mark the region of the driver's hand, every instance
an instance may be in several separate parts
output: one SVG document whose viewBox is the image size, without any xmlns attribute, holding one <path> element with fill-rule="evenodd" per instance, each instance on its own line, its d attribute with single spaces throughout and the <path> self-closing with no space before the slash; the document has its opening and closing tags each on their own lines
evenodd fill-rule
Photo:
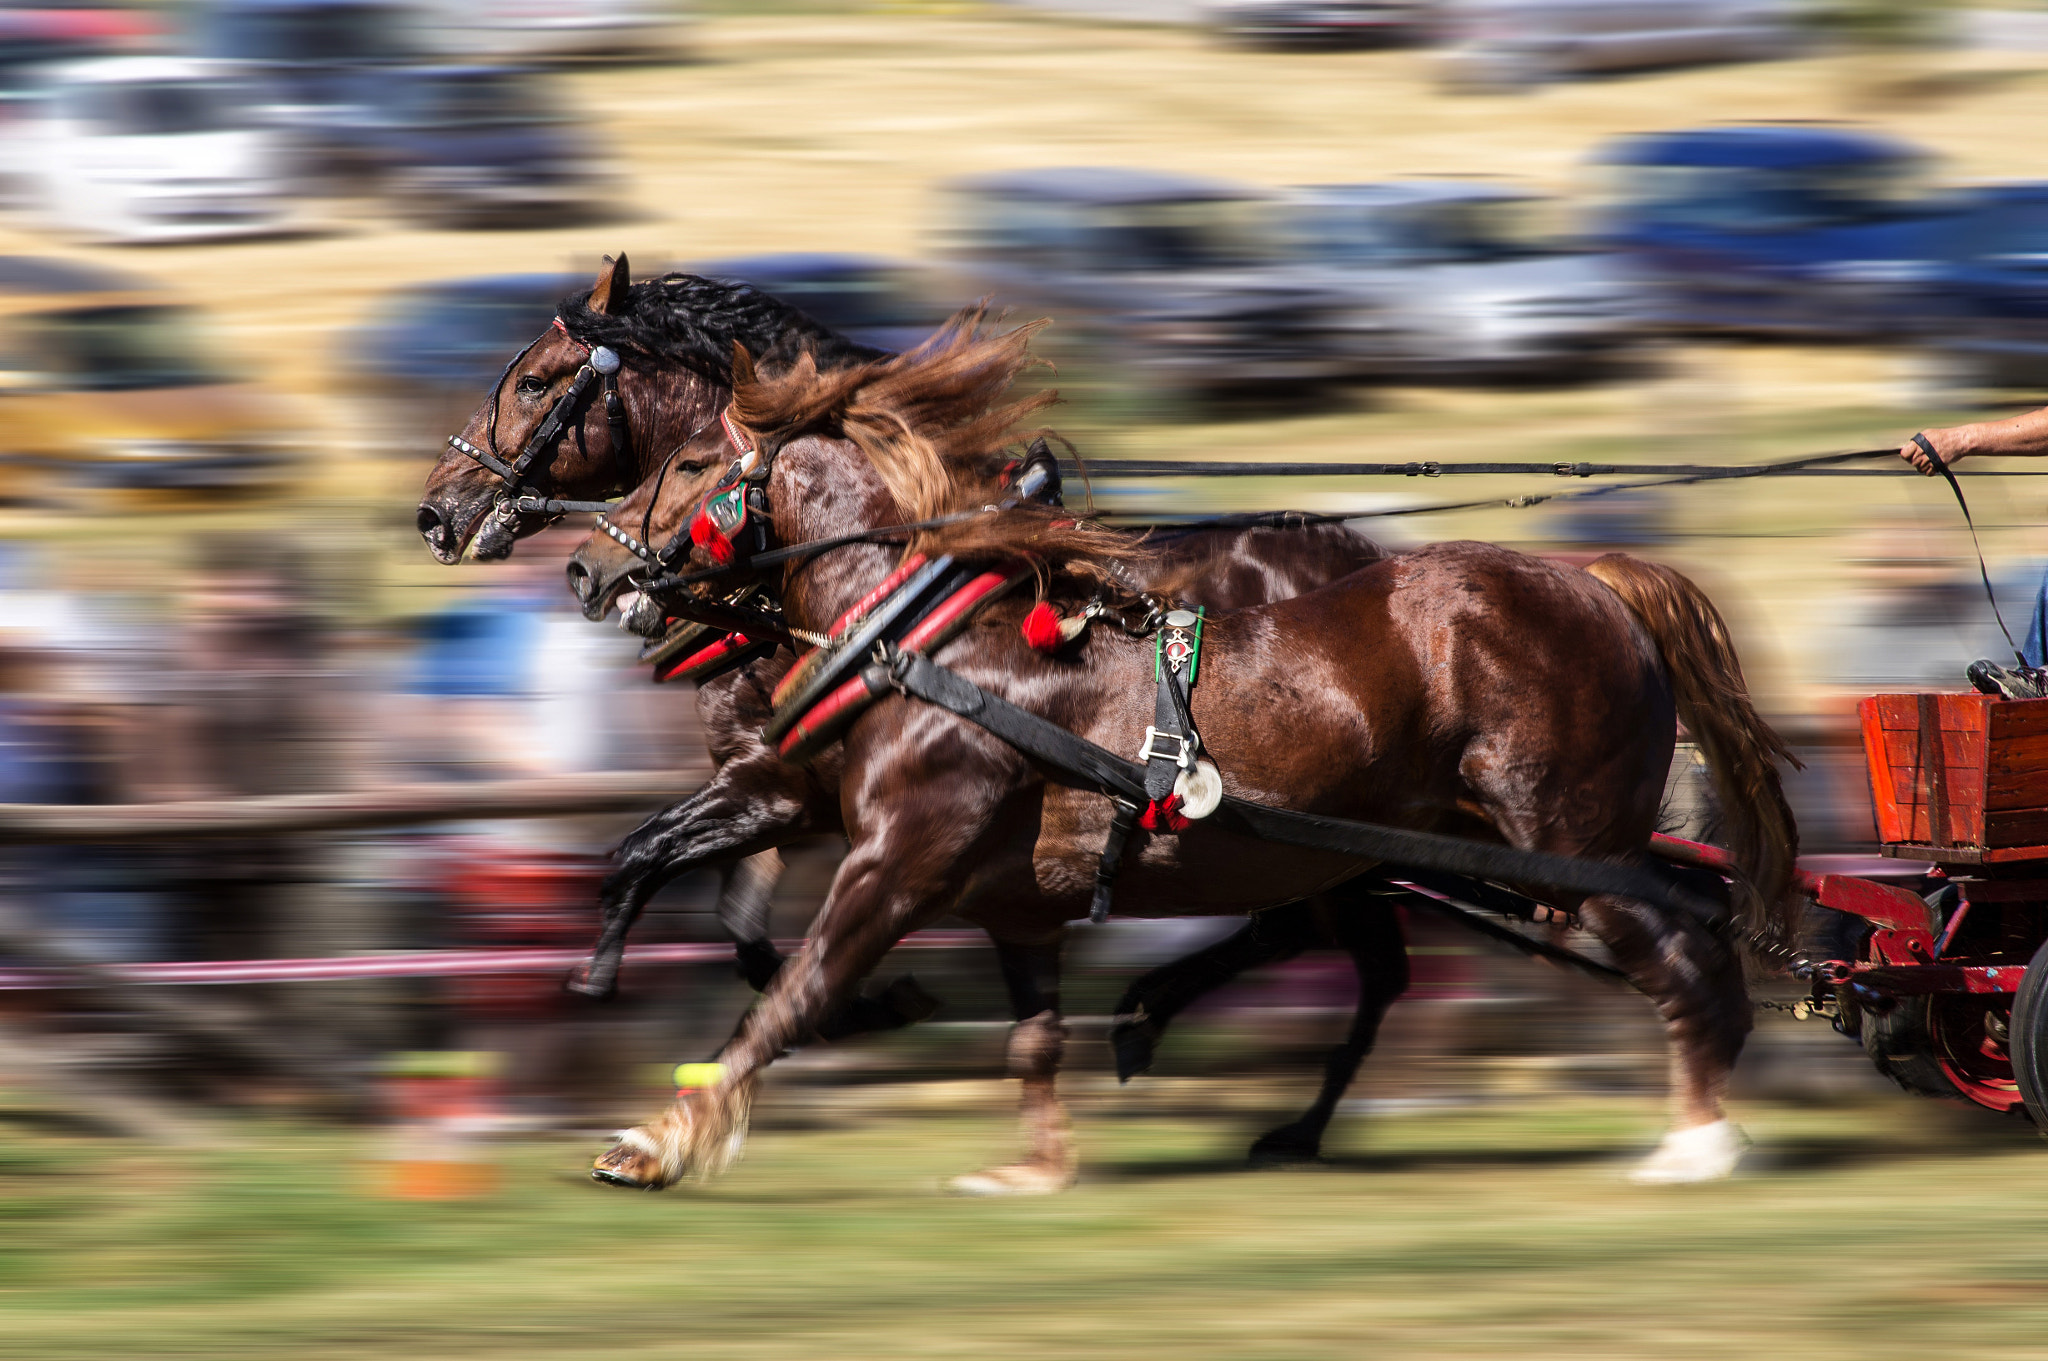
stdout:
<svg viewBox="0 0 2048 1361">
<path fill-rule="evenodd" d="M 1965 452 L 1960 433 L 1953 429 L 1929 429 L 1921 432 L 1926 441 L 1933 446 L 1943 466 L 1953 465 L 1963 457 Z M 1901 457 L 1924 475 L 1935 476 L 1939 469 L 1915 441 L 1907 440 L 1898 451 Z"/>
</svg>

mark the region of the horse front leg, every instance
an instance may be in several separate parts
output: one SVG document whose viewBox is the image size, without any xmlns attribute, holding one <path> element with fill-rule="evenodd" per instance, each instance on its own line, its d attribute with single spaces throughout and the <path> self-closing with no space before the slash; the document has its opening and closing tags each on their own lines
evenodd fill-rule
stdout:
<svg viewBox="0 0 2048 1361">
<path fill-rule="evenodd" d="M 997 955 L 1016 1021 L 1007 1044 L 1008 1075 L 1021 1080 L 1020 1113 L 1026 1149 L 1022 1160 L 954 1178 L 949 1185 L 956 1193 L 982 1196 L 1047 1194 L 1070 1187 L 1076 1174 L 1070 1120 L 1056 1093 L 1056 1080 L 1066 1037 L 1059 996 L 1061 932 L 1041 941 L 1021 943 L 996 939 Z"/>
<path fill-rule="evenodd" d="M 1388 1008 L 1408 989 L 1409 973 L 1406 943 L 1397 911 L 1387 898 L 1369 891 L 1374 881 L 1360 878 L 1332 890 L 1320 900 L 1312 900 L 1330 941 L 1350 954 L 1358 979 L 1360 995 L 1347 1039 L 1333 1047 L 1326 1059 L 1322 1086 L 1312 1106 L 1298 1119 L 1264 1134 L 1252 1146 L 1248 1155 L 1253 1162 L 1303 1162 L 1319 1158 L 1321 1141 L 1338 1105 L 1376 1041 L 1377 1030 Z"/>
<path fill-rule="evenodd" d="M 754 1088 L 760 1072 L 788 1048 L 810 1040 L 905 933 L 938 914 L 959 894 L 963 845 L 955 827 L 905 816 L 886 833 L 857 843 L 842 864 L 805 947 L 783 965 L 719 1057 L 720 1072 L 714 1085 L 684 1093 L 658 1118 L 627 1132 L 593 1164 L 593 1179 L 615 1185 L 658 1190 L 690 1176 L 703 1180 L 725 1169 L 742 1151 Z M 936 808 L 957 807 L 966 801 L 933 801 Z"/>
<path fill-rule="evenodd" d="M 564 982 L 569 991 L 600 999 L 614 996 L 626 938 L 652 895 L 682 874 L 724 858 L 749 856 L 796 838 L 808 827 L 806 801 L 773 783 L 762 789 L 746 780 L 747 766 L 731 761 L 700 792 L 646 819 L 620 846 L 600 891 L 600 932 L 589 957 Z M 765 911 L 760 929 L 765 940 Z M 727 901 L 721 894 L 721 917 Z"/>
<path fill-rule="evenodd" d="M 1253 968 L 1290 959 L 1325 939 L 1307 902 L 1279 906 L 1256 913 L 1232 935 L 1151 970 L 1132 983 L 1115 1007 L 1109 1038 L 1120 1083 L 1150 1069 L 1157 1045 L 1171 1021 L 1188 1005 Z"/>
</svg>

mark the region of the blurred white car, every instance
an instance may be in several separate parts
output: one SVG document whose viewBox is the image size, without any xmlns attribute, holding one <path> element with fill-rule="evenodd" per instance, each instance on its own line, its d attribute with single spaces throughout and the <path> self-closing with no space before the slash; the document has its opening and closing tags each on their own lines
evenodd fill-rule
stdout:
<svg viewBox="0 0 2048 1361">
<path fill-rule="evenodd" d="M 1511 88 L 1596 73 L 1725 62 L 1753 61 L 1797 55 L 1809 46 L 1801 0 L 1445 0 L 1437 22 L 1446 39 L 1439 58 L 1447 82 L 1467 88 Z"/>
<path fill-rule="evenodd" d="M 224 63 L 172 57 L 118 57 L 55 67 L 14 151 L 15 170 L 25 182 L 26 198 L 62 229 L 101 241 L 164 242 L 271 233 L 290 225 L 293 203 L 285 134 L 260 122 L 247 88 Z"/>
<path fill-rule="evenodd" d="M 1610 256 L 1588 252 L 1553 232 L 1545 218 L 1552 201 L 1507 183 L 1447 177 L 1292 189 L 1277 206 L 1286 255 L 1321 292 L 1350 302 L 1356 318 L 1348 348 L 1357 376 L 1475 378 L 1522 376 L 1572 377 L 1591 371 L 1631 340 L 1635 329 L 1631 287 Z"/>
<path fill-rule="evenodd" d="M 527 63 L 596 56 L 630 57 L 649 60 L 677 56 L 683 27 L 692 13 L 687 0 L 414 0 L 412 9 L 421 45 L 448 58 L 512 60 Z"/>
</svg>

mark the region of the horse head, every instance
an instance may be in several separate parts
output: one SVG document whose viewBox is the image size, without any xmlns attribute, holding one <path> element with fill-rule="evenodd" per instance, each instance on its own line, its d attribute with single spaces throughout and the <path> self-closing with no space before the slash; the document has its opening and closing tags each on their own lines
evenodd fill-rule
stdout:
<svg viewBox="0 0 2048 1361">
<path fill-rule="evenodd" d="M 634 286 L 624 254 L 607 259 L 590 291 L 565 298 L 551 328 L 513 359 L 463 429 L 447 446 L 428 478 L 415 521 L 431 552 L 442 563 L 454 563 L 467 551 L 484 560 L 509 556 L 515 542 L 559 518 L 564 508 L 549 501 L 592 501 L 636 485 L 673 449 L 720 440 L 715 414 L 723 405 L 729 377 L 720 365 L 656 353 L 673 316 L 642 319 L 640 311 L 673 313 L 678 281 L 705 287 L 689 303 L 713 310 L 752 291 L 678 275 Z"/>
</svg>

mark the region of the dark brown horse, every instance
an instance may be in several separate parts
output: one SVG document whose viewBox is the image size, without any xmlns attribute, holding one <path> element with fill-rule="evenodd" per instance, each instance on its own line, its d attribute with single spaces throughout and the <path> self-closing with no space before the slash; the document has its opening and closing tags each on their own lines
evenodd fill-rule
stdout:
<svg viewBox="0 0 2048 1361">
<path fill-rule="evenodd" d="M 434 557 L 452 565 L 468 551 L 487 559 L 509 555 L 516 540 L 557 518 L 544 511 L 519 512 L 513 505 L 519 493 L 578 501 L 625 493 L 666 465 L 685 472 L 725 462 L 725 436 L 716 419 L 729 399 L 733 345 L 761 355 L 770 372 L 804 352 L 824 367 L 877 359 L 883 353 L 835 334 L 787 304 L 750 287 L 679 274 L 633 285 L 625 255 L 607 260 L 590 292 L 562 300 L 557 323 L 516 357 L 429 474 L 417 514 L 417 525 Z M 623 364 L 616 421 L 598 382 L 589 379 L 571 401 L 571 389 L 599 346 L 609 348 Z M 531 459 L 517 488 L 465 447 L 508 467 L 530 452 Z M 554 436 L 537 442 L 533 437 L 559 406 L 562 415 Z"/>
<path fill-rule="evenodd" d="M 1728 813 L 1748 928 L 1781 931 L 1796 837 L 1773 764 L 1784 749 L 1749 705 L 1736 658 L 1713 606 L 1678 574 L 1614 554 L 1580 572 L 1489 545 L 1458 542 L 1391 557 L 1307 595 L 1222 616 L 1211 625 L 1193 715 L 1230 794 L 1254 803 L 1504 842 L 1519 849 L 1639 864 L 1646 855 L 1679 711 L 1708 754 Z M 622 1138 L 594 1167 L 601 1180 L 652 1187 L 717 1170 L 738 1154 L 758 1073 L 817 1026 L 902 935 L 952 912 L 1017 945 L 1050 940 L 1088 909 L 1111 814 L 1107 800 L 947 712 L 902 698 L 885 698 L 846 733 L 840 791 L 850 848 L 804 950 L 783 969 L 722 1055 L 723 1077 Z M 766 489 L 776 535 L 787 544 L 853 534 L 972 505 L 969 471 L 986 467 L 1017 409 L 1002 406 L 1007 383 L 1023 362 L 1023 339 L 962 334 L 952 344 L 876 365 L 869 376 L 814 374 L 806 363 L 773 380 L 736 370 L 734 416 L 772 456 Z M 1580 914 L 1663 1015 L 1673 1047 L 1675 1128 L 1639 1175 L 1677 1181 L 1726 1174 L 1740 1151 L 1720 1098 L 1750 1021 L 1739 956 L 1725 932 L 1631 899 L 1531 889 L 1555 907 Z M 1134 749 L 1152 713 L 1154 644 L 1099 627 L 1056 657 L 1032 650 L 1019 634 L 1023 603 L 996 603 L 938 659 L 974 685 L 1117 752 Z M 1369 867 L 1345 854 L 1277 848 L 1198 823 L 1135 838 L 1117 888 L 1119 910 L 1140 915 L 1204 914 L 1302 899 Z M 924 550 L 1050 563 L 1057 592 L 1112 591 L 1117 557 L 1144 551 L 1115 532 L 1018 507 L 934 532 Z M 784 567 L 773 582 L 792 625 L 821 632 L 889 571 L 895 549 L 860 543 Z M 845 418 L 861 391 L 894 393 L 903 409 L 896 426 Z M 1051 1013 L 1037 1027 L 1050 1060 L 1063 1027 Z M 952 406 L 919 399 L 926 390 L 952 390 Z"/>
<path fill-rule="evenodd" d="M 602 269 L 591 292 L 563 300 L 560 324 L 517 357 L 458 438 L 507 464 L 529 447 L 601 344 L 629 357 L 617 389 L 626 415 L 625 461 L 649 477 L 612 515 L 641 541 L 662 542 L 675 526 L 647 513 L 658 496 L 686 509 L 725 465 L 724 435 L 713 419 L 728 398 L 731 344 L 742 341 L 782 365 L 800 348 L 830 369 L 875 357 L 778 302 L 747 289 L 679 275 L 633 286 L 623 256 Z M 839 825 L 835 759 L 810 772 L 782 763 L 759 739 L 770 691 L 794 659 L 784 652 L 698 687 L 699 710 L 721 778 L 639 829 L 626 843 L 605 894 L 605 930 L 593 973 L 571 980 L 573 989 L 601 996 L 611 991 L 625 931 L 651 893 L 680 873 L 708 864 L 724 873 L 718 913 L 734 936 L 743 974 L 758 989 L 782 962 L 767 938 L 766 902 L 781 868 L 772 847 Z M 1389 908 L 1376 900 L 1362 917 L 1292 904 L 1180 968 L 1157 969 L 1132 990 L 1146 1010 L 1120 1031 L 1120 1067 L 1139 1071 L 1167 1020 L 1188 1002 L 1243 969 L 1326 941 L 1325 920 L 1341 921 L 1336 943 L 1349 949 L 1362 979 L 1358 1020 L 1327 1066 L 1324 1088 L 1308 1114 L 1258 1141 L 1255 1155 L 1313 1157 L 1332 1110 L 1371 1042 L 1378 1018 L 1404 985 L 1405 962 Z M 1200 568 L 1188 595 L 1220 609 L 1289 594 L 1334 578 L 1379 555 L 1373 545 L 1339 528 L 1183 535 L 1164 550 L 1164 571 Z M 453 442 L 429 480 L 420 526 L 436 556 L 452 562 L 475 537 L 479 556 L 501 556 L 547 516 L 493 514 L 512 489 Z M 560 440 L 535 457 L 522 488 L 546 497 L 587 498 L 616 489 L 623 461 L 598 401 L 586 400 L 563 421 Z M 855 997 L 818 1028 L 828 1038 L 904 1024 L 931 1005 L 907 979 L 873 997 Z M 613 538 L 597 538 L 606 551 L 578 553 L 570 574 L 587 613 L 600 618 L 629 573 L 645 564 Z M 1022 1017 L 1056 1005 L 1057 949 L 998 947 Z"/>
<path fill-rule="evenodd" d="M 557 518 L 546 512 L 521 513 L 513 506 L 519 496 L 583 501 L 625 492 L 666 475 L 683 481 L 723 469 L 730 457 L 718 416 L 729 401 L 733 345 L 764 354 L 769 369 L 807 353 L 823 368 L 873 361 L 882 353 L 832 332 L 795 308 L 749 286 L 678 274 L 635 284 L 625 254 L 605 262 L 590 290 L 561 300 L 556 324 L 513 360 L 429 474 L 416 522 L 432 554 L 450 565 L 471 551 L 481 559 L 505 558 L 519 539 Z M 771 856 L 750 865 L 727 862 L 719 912 L 741 941 L 766 938 L 765 903 L 780 864 Z M 609 347 L 622 361 L 616 384 L 619 421 L 615 424 L 605 396 L 591 384 L 573 401 L 569 394 L 599 347 Z M 731 705 L 724 690 L 745 690 L 744 676 L 699 692 L 710 733 Z M 534 454 L 516 488 L 464 447 L 509 467 L 529 448 Z M 537 437 L 559 407 L 562 414 L 555 437 L 544 442 Z"/>
<path fill-rule="evenodd" d="M 699 687 L 699 707 L 718 772 L 696 795 L 651 817 L 621 844 L 601 893 L 601 936 L 586 972 L 571 981 L 576 990 L 602 996 L 612 989 L 625 935 L 652 894 L 681 873 L 746 857 L 748 866 L 805 835 L 841 830 L 841 752 L 835 745 L 803 767 L 786 762 L 761 735 L 773 712 L 770 696 L 797 658 L 786 649 Z M 1251 1151 L 1256 1160 L 1314 1159 L 1338 1102 L 1372 1046 L 1381 1017 L 1407 985 L 1405 946 L 1392 908 L 1368 878 L 1301 902 L 1271 908 L 1228 940 L 1153 971 L 1130 988 L 1116 1035 L 1119 1075 L 1127 1078 L 1149 1066 L 1152 1048 L 1179 1010 L 1245 971 L 1325 944 L 1350 954 L 1361 984 L 1354 1022 L 1326 1061 L 1322 1087 L 1306 1114 L 1256 1139 Z M 1379 547 L 1337 525 L 1297 524 L 1169 532 L 1134 572 L 1136 579 L 1218 612 L 1281 598 L 1320 586 L 1383 556 Z M 1034 1134 L 1030 1154 L 1020 1163 L 959 1179 L 961 1188 L 986 1192 L 1043 1191 L 1065 1185 L 1072 1175 L 1072 1159 L 1049 1083 L 1031 1082 L 1025 1090 L 1025 1123 Z M 1030 942 L 996 941 L 998 961 L 1026 1050 L 1045 1047 L 1031 1019 L 1059 1011 L 1059 938 Z M 655 543 L 670 539 L 707 488 L 701 478 L 636 488 L 613 514 L 626 523 L 652 525 Z M 818 1027 L 821 1039 L 901 1024 L 902 1004 L 917 1000 L 900 979 L 879 996 L 855 997 Z M 577 580 L 627 584 L 645 562 L 608 535 L 594 533 L 571 558 Z M 765 939 L 752 939 L 738 934 L 743 971 L 757 989 L 765 988 L 782 961 Z"/>
</svg>

